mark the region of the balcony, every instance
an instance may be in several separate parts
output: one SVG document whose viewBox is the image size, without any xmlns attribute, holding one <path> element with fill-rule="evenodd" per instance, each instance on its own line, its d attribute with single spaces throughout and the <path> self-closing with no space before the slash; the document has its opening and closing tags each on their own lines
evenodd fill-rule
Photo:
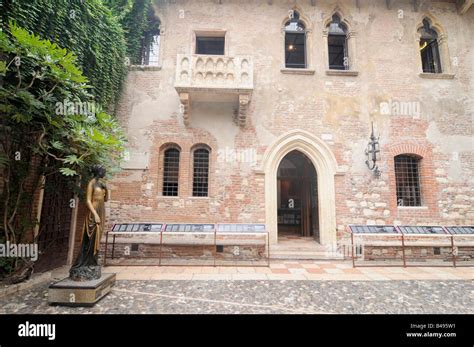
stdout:
<svg viewBox="0 0 474 347">
<path fill-rule="evenodd" d="M 216 102 L 230 102 L 235 103 L 237 109 L 236 120 L 240 126 L 244 126 L 246 122 L 248 106 L 250 102 L 253 89 L 253 62 L 251 56 L 234 56 L 183 54 L 178 54 L 175 81 L 175 88 L 179 95 L 182 106 L 184 124 L 188 124 L 191 111 L 191 100 L 195 101 Z"/>
</svg>

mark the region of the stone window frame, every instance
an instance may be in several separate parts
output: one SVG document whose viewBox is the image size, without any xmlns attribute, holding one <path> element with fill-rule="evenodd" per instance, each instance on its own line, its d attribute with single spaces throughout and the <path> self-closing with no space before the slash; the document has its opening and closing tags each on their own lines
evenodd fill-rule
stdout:
<svg viewBox="0 0 474 347">
<path fill-rule="evenodd" d="M 305 15 L 302 9 L 298 6 L 294 6 L 289 9 L 287 14 L 285 18 L 281 21 L 280 38 L 280 47 L 282 62 L 282 68 L 280 69 L 281 73 L 287 74 L 310 75 L 314 75 L 315 73 L 313 60 L 314 56 L 313 51 L 313 25 L 311 21 Z M 286 30 L 286 23 L 291 19 L 289 16 L 289 11 L 293 11 L 298 12 L 299 16 L 299 20 L 303 23 L 305 27 L 305 31 L 306 67 L 304 68 L 287 68 L 285 64 L 286 58 L 285 46 Z"/>
<path fill-rule="evenodd" d="M 437 21 L 435 17 L 429 13 L 424 13 L 418 18 L 415 33 L 416 40 L 415 40 L 417 56 L 417 60 L 419 75 L 421 78 L 434 79 L 453 79 L 455 75 L 452 70 L 451 61 L 448 44 L 448 36 L 446 31 L 441 24 Z M 419 51 L 421 37 L 420 36 L 419 31 L 423 26 L 424 19 L 428 20 L 432 29 L 435 30 L 438 35 L 437 39 L 442 73 L 435 73 L 423 72 L 421 55 Z"/>
<path fill-rule="evenodd" d="M 213 151 L 211 146 L 205 143 L 200 143 L 195 144 L 191 146 L 189 153 L 190 153 L 189 158 L 189 170 L 188 168 L 189 176 L 189 198 L 194 199 L 208 199 L 211 197 L 212 191 L 213 186 L 211 178 L 211 174 L 214 163 L 213 158 Z M 194 152 L 200 149 L 205 149 L 209 152 L 208 175 L 208 179 L 207 196 L 193 196 L 194 172 Z"/>
<path fill-rule="evenodd" d="M 326 18 L 323 22 L 323 29 L 322 33 L 323 37 L 323 45 L 322 49 L 325 62 L 324 62 L 325 70 L 326 75 L 335 76 L 358 76 L 359 73 L 357 69 L 356 38 L 356 32 L 351 24 L 343 13 L 343 11 L 337 6 Z M 337 70 L 329 68 L 329 62 L 328 37 L 329 33 L 328 31 L 328 27 L 332 21 L 334 15 L 338 15 L 341 21 L 347 28 L 347 33 L 346 35 L 349 65 L 349 69 L 345 70 Z"/>
<path fill-rule="evenodd" d="M 168 142 L 163 144 L 160 148 L 159 153 L 159 171 L 158 178 L 159 176 L 158 183 L 158 196 L 161 198 L 169 198 L 173 199 L 180 198 L 182 191 L 182 182 L 181 178 L 182 172 L 183 151 L 181 147 L 177 143 L 173 142 Z M 178 180 L 178 195 L 174 196 L 163 195 L 164 179 L 164 164 L 165 152 L 169 149 L 177 149 L 179 152 Z"/>
</svg>

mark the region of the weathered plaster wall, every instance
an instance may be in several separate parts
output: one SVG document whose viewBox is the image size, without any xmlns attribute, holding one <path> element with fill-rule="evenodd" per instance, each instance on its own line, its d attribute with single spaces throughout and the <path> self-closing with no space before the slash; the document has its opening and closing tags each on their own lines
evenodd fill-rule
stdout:
<svg viewBox="0 0 474 347">
<path fill-rule="evenodd" d="M 334 154 L 340 169 L 347 173 L 335 177 L 337 227 L 341 230 L 346 223 L 422 223 L 474 224 L 474 149 L 473 145 L 474 35 L 474 8 L 460 17 L 453 2 L 435 2 L 424 5 L 415 13 L 411 1 L 396 1 L 390 11 L 383 1 L 361 1 L 358 9 L 355 1 L 317 1 L 314 7 L 307 1 L 295 1 L 311 32 L 308 56 L 313 74 L 304 75 L 283 73 L 283 40 L 282 25 L 294 1 L 274 0 L 270 6 L 267 1 L 226 0 L 220 5 L 213 0 L 193 1 L 157 1 L 156 13 L 162 22 L 161 69 L 144 70 L 133 69 L 129 72 L 118 114 L 130 138 L 131 161 L 127 165 L 136 169 L 126 169 L 111 182 L 110 221 L 221 222 L 265 222 L 264 175 L 258 172 L 265 150 L 281 135 L 296 129 L 305 130 L 324 140 Z M 194 30 L 226 30 L 226 55 L 252 55 L 254 62 L 254 89 L 246 126 L 240 129 L 233 121 L 235 104 L 203 102 L 193 105 L 189 125 L 184 126 L 178 95 L 174 88 L 176 55 L 194 53 Z M 421 68 L 416 29 L 424 15 L 429 13 L 440 24 L 446 37 L 454 79 L 430 79 L 420 77 Z M 336 6 L 354 33 L 352 58 L 358 76 L 330 76 L 326 74 L 327 59 L 323 32 L 325 23 Z M 425 207 L 420 208 L 397 208 L 392 157 L 405 151 L 422 155 L 422 194 Z M 170 141 L 182 147 L 179 197 L 162 197 L 160 191 L 162 167 L 161 147 Z M 192 164 L 190 154 L 191 147 L 200 142 L 212 148 L 209 198 L 192 198 Z M 364 151 L 369 137 L 371 120 L 380 139 L 382 148 L 381 179 L 374 179 L 366 167 Z M 255 162 L 240 162 L 226 159 L 222 154 L 230 150 L 256 152 Z M 415 105 L 410 115 L 381 112 L 381 103 Z"/>
</svg>

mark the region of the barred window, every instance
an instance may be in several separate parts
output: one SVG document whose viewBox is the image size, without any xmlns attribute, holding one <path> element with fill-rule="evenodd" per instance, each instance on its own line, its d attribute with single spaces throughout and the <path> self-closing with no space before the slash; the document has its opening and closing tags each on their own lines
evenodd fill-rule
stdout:
<svg viewBox="0 0 474 347">
<path fill-rule="evenodd" d="M 395 174 L 396 180 L 397 202 L 397 206 L 421 206 L 421 195 L 419 171 L 419 164 L 420 158 L 410 155 L 403 154 L 405 155 L 399 155 L 395 157 Z"/>
<path fill-rule="evenodd" d="M 198 148 L 193 153 L 193 196 L 199 197 L 203 197 L 208 196 L 208 189 L 209 167 L 209 150 L 204 148 Z"/>
<path fill-rule="evenodd" d="M 180 151 L 176 148 L 168 148 L 164 153 L 164 160 L 163 183 L 163 196 L 178 196 L 179 168 Z"/>
</svg>

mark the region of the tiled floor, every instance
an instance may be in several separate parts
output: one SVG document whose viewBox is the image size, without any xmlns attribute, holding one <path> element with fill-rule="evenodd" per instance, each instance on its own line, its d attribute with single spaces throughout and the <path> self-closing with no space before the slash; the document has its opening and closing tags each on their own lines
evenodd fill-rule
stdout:
<svg viewBox="0 0 474 347">
<path fill-rule="evenodd" d="M 103 272 L 116 272 L 118 280 L 186 280 L 195 279 L 218 280 L 229 280 L 233 279 L 244 280 L 322 280 L 361 281 L 406 280 L 474 280 L 474 267 L 406 267 L 361 267 L 353 268 L 351 263 L 346 261 L 335 261 L 331 262 L 315 261 L 273 261 L 269 267 L 227 267 L 195 266 L 191 267 L 175 266 L 109 266 L 104 268 Z"/>
</svg>

